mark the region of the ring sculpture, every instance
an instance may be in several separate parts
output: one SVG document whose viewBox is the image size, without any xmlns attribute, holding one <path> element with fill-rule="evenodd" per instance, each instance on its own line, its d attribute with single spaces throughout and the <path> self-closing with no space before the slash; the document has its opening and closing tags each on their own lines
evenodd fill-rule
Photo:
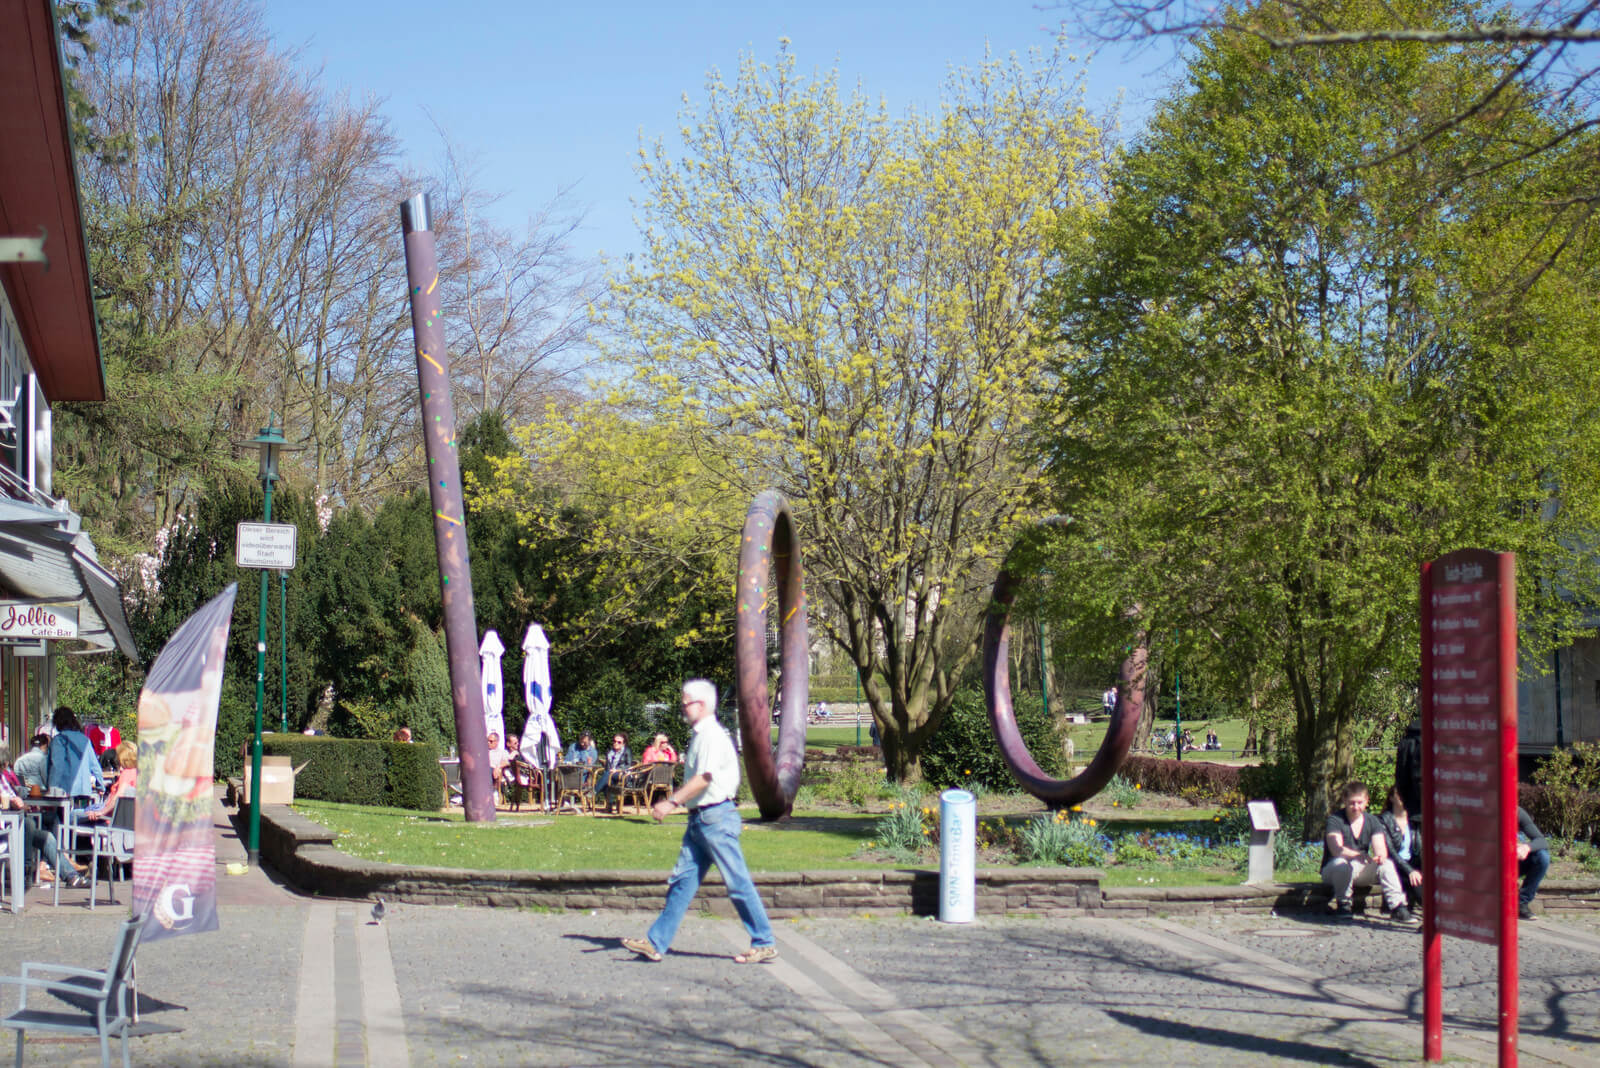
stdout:
<svg viewBox="0 0 1600 1068">
<path fill-rule="evenodd" d="M 1018 549 L 1014 546 L 1002 567 L 987 615 L 984 636 L 984 682 L 989 722 L 1003 758 L 1022 788 L 1054 809 L 1088 801 L 1108 783 L 1127 758 L 1140 718 L 1145 695 L 1147 649 L 1142 640 L 1121 664 L 1117 692 L 1117 702 L 1106 734 L 1093 760 L 1075 777 L 1061 781 L 1046 774 L 1037 764 L 1022 737 L 1015 719 L 1008 669 L 1009 616 L 1020 581 L 1011 566 Z M 1046 520 L 1051 527 L 1061 524 L 1061 519 Z"/>
<path fill-rule="evenodd" d="M 808 630 L 798 538 L 786 499 L 769 490 L 752 501 L 741 534 L 737 596 L 735 659 L 744 762 L 753 795 L 764 820 L 784 819 L 790 814 L 803 771 L 808 697 Z M 779 617 L 781 720 L 776 758 L 768 741 L 771 729 L 767 665 L 766 613 L 775 593 Z M 776 574 L 776 591 L 769 587 L 769 570 Z"/>
</svg>

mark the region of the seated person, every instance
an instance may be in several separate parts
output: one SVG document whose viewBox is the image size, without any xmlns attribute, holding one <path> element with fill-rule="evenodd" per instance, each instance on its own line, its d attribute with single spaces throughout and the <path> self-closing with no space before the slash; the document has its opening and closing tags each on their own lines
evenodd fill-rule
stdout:
<svg viewBox="0 0 1600 1068">
<path fill-rule="evenodd" d="M 493 787 L 496 792 L 500 790 L 505 768 L 509 765 L 512 755 L 502 746 L 500 735 L 496 732 L 490 732 L 487 739 L 487 747 Z"/>
<path fill-rule="evenodd" d="M 594 765 L 599 757 L 590 732 L 582 732 L 579 740 L 568 747 L 563 761 L 568 764 L 575 764 Z"/>
<path fill-rule="evenodd" d="M 1406 892 L 1408 903 L 1413 907 L 1421 900 L 1420 888 L 1422 884 L 1420 838 L 1418 830 L 1409 823 L 1409 815 L 1397 786 L 1392 786 L 1387 798 L 1385 810 L 1377 816 L 1386 834 L 1386 852 L 1394 864 Z"/>
<path fill-rule="evenodd" d="M 1409 924 L 1413 919 L 1405 904 L 1406 897 L 1394 864 L 1387 854 L 1386 835 L 1379 821 L 1367 813 L 1369 797 L 1365 784 L 1353 780 L 1341 790 L 1341 811 L 1331 812 L 1327 819 L 1321 873 L 1323 881 L 1333 889 L 1328 908 L 1341 919 L 1353 918 L 1352 886 L 1381 885 L 1384 903 L 1396 921 Z"/>
<path fill-rule="evenodd" d="M 1206 729 L 1205 740 L 1205 749 L 1209 751 L 1221 749 L 1219 737 L 1209 725 Z"/>
<path fill-rule="evenodd" d="M 17 759 L 13 767 L 15 773 L 22 782 L 20 793 L 35 796 L 41 795 L 45 788 L 45 781 L 47 770 L 47 749 L 50 739 L 49 734 L 39 733 L 32 737 L 29 751 Z"/>
<path fill-rule="evenodd" d="M 619 733 L 614 736 L 612 744 L 605 756 L 603 769 L 596 774 L 594 786 L 595 801 L 597 805 L 604 799 L 608 812 L 616 805 L 626 773 L 635 764 L 624 734 Z"/>
<path fill-rule="evenodd" d="M 1518 826 L 1516 852 L 1519 875 L 1523 880 L 1519 892 L 1519 917 L 1523 919 L 1535 919 L 1531 904 L 1550 865 L 1550 856 L 1547 840 L 1525 809 L 1519 806 L 1517 813 Z"/>
<path fill-rule="evenodd" d="M 119 772 L 101 805 L 83 812 L 79 819 L 90 821 L 105 821 L 110 819 L 115 809 L 118 798 L 124 795 L 135 796 L 137 789 L 137 745 L 131 741 L 123 741 L 117 746 L 116 755 Z"/>
<path fill-rule="evenodd" d="M 654 737 L 652 744 L 643 752 L 641 763 L 675 763 L 679 762 L 679 757 L 664 733 L 657 733 Z"/>
<path fill-rule="evenodd" d="M 44 829 L 35 815 L 25 814 L 23 818 L 25 849 L 24 878 L 25 888 L 30 888 L 36 882 L 48 883 L 55 881 L 55 873 L 62 859 L 58 851 L 56 835 Z M 26 804 L 4 778 L 0 778 L 0 809 L 28 812 Z M 89 886 L 85 873 L 88 867 L 68 857 L 72 872 L 66 878 L 65 885 L 75 889 Z"/>
</svg>

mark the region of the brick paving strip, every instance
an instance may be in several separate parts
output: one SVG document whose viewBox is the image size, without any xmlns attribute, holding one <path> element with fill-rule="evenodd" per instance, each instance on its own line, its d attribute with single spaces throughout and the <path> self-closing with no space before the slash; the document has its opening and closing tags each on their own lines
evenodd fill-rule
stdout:
<svg viewBox="0 0 1600 1068">
<path fill-rule="evenodd" d="M 410 1063 L 400 999 L 385 926 L 367 921 L 367 909 L 345 905 L 318 903 L 309 906 L 304 935 L 295 1018 L 293 1068 L 339 1068 L 370 1065 L 403 1066 Z"/>
<path fill-rule="evenodd" d="M 1188 957 L 1219 979 L 1272 994 L 1302 998 L 1317 1006 L 1320 1015 L 1345 1020 L 1359 1027 L 1385 1032 L 1390 1039 L 1421 1045 L 1421 1020 L 1410 1015 L 1410 1000 L 1357 984 L 1334 981 L 1304 968 L 1208 934 L 1178 922 L 1150 917 L 1136 924 L 1121 920 L 1096 920 L 1115 928 L 1120 934 Z M 1497 1062 L 1496 1034 L 1492 1029 L 1445 1028 L 1445 1047 L 1450 1056 L 1489 1064 Z M 1593 1065 L 1593 1056 L 1523 1032 L 1518 1037 L 1519 1056 L 1528 1064 L 1547 1063 L 1582 1068 Z M 1579 936 L 1600 951 L 1600 939 L 1564 928 L 1559 935 L 1544 930 L 1534 931 L 1524 928 L 1536 937 L 1557 944 L 1569 944 Z"/>
</svg>

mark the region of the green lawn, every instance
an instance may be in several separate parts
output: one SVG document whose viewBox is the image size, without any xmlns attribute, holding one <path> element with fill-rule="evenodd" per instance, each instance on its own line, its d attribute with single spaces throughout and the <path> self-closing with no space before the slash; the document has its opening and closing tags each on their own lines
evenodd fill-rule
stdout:
<svg viewBox="0 0 1600 1068">
<path fill-rule="evenodd" d="M 502 813 L 493 824 L 467 824 L 458 813 L 426 815 L 404 810 L 297 800 L 294 810 L 338 833 L 337 848 L 353 856 L 405 865 L 485 870 L 542 871 L 670 869 L 677 854 L 686 817 L 679 814 L 658 825 L 647 816 L 598 817 L 566 814 L 554 817 Z M 871 868 L 879 865 L 851 858 L 873 834 L 874 816 L 832 813 L 800 813 L 786 825 L 763 825 L 747 817 L 744 851 L 752 872 Z"/>
<path fill-rule="evenodd" d="M 843 727 L 809 725 L 806 736 L 807 745 L 811 747 L 828 748 L 844 745 L 856 745 L 857 729 L 852 725 Z M 860 730 L 860 745 L 871 745 L 868 725 L 863 723 Z M 773 727 L 772 740 L 775 744 L 778 739 L 778 729 Z"/>
</svg>

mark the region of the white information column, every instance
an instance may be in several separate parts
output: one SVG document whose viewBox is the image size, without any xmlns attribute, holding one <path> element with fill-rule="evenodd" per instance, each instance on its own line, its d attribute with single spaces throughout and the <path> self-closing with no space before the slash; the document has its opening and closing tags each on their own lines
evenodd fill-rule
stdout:
<svg viewBox="0 0 1600 1068">
<path fill-rule="evenodd" d="M 954 923 L 972 922 L 975 913 L 976 799 L 970 792 L 951 788 L 940 795 L 940 838 L 941 848 L 939 918 L 941 922 Z"/>
</svg>

